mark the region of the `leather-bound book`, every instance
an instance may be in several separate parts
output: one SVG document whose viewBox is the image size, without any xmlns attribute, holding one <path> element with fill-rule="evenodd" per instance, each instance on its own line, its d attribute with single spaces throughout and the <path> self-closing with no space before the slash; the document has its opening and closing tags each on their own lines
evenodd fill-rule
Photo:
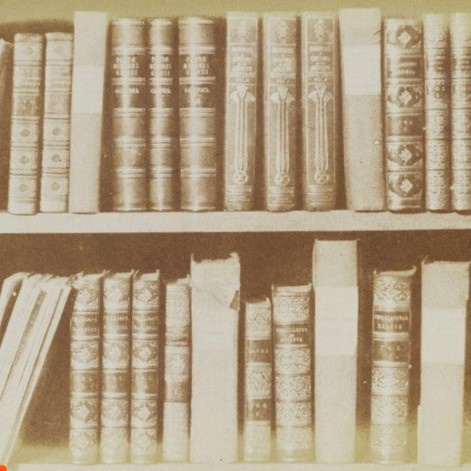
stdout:
<svg viewBox="0 0 471 471">
<path fill-rule="evenodd" d="M 224 164 L 225 181 L 224 186 L 224 208 L 229 211 L 248 210 L 253 209 L 255 196 L 255 177 L 257 142 L 258 61 L 259 43 L 259 18 L 257 13 L 251 13 L 232 12 L 227 14 L 226 67 L 225 135 Z"/>
<path fill-rule="evenodd" d="M 218 153 L 216 135 L 216 109 L 218 101 L 217 92 L 217 75 L 216 48 L 217 28 L 215 19 L 199 17 L 184 17 L 179 20 L 179 68 L 180 124 L 180 185 L 181 209 L 191 211 L 208 211 L 217 209 L 218 203 Z"/>
<path fill-rule="evenodd" d="M 148 204 L 149 210 L 160 211 L 176 210 L 178 206 L 179 156 L 178 149 L 179 124 L 178 119 L 178 68 L 177 45 L 177 28 L 174 20 L 161 18 L 155 18 L 148 21 L 148 36 L 147 41 L 149 66 L 148 83 L 148 154 L 149 158 L 148 179 L 149 185 Z"/>
<path fill-rule="evenodd" d="M 432 211 L 451 211 L 451 132 L 450 95 L 451 91 L 450 76 L 450 40 L 448 15 L 440 14 L 427 14 L 423 16 L 424 64 L 424 103 L 425 135 L 425 209 Z"/>
<path fill-rule="evenodd" d="M 420 211 L 424 209 L 424 135 L 423 50 L 422 21 L 413 19 L 384 19 L 384 68 L 383 75 L 384 79 L 385 147 L 387 194 L 387 208 L 391 211 Z"/>
<path fill-rule="evenodd" d="M 337 177 L 340 153 L 340 134 L 341 126 L 340 103 L 339 35 L 337 14 L 328 12 L 306 12 L 301 15 L 301 76 L 302 98 L 302 189 L 304 210 L 327 210 L 334 209 L 336 204 Z"/>
<path fill-rule="evenodd" d="M 44 35 L 35 33 L 17 33 L 14 38 L 13 78 L 11 128 L 8 206 L 8 212 L 15 214 L 36 214 L 38 203 L 39 183 L 40 150 L 42 107 L 42 96 L 44 55 Z"/>
<path fill-rule="evenodd" d="M 360 8 L 356 9 L 341 9 L 339 13 L 340 41 L 341 45 L 342 107 L 344 170 L 347 208 L 359 211 L 380 211 L 385 209 L 385 192 L 383 146 L 381 61 L 381 14 L 379 8 Z"/>
<path fill-rule="evenodd" d="M 263 16 L 263 76 L 264 120 L 264 145 L 265 207 L 270 211 L 289 211 L 295 209 L 297 200 L 297 170 L 298 96 L 297 92 L 298 64 L 297 42 L 298 32 L 296 15 L 289 13 L 268 13 Z"/>
<path fill-rule="evenodd" d="M 40 212 L 66 212 L 68 204 L 70 149 L 70 129 L 72 78 L 73 33 L 46 33 L 44 97 L 43 132 L 40 195 Z"/>
<path fill-rule="evenodd" d="M 11 109 L 12 87 L 13 53 L 13 44 L 0 38 L 0 109 L 3 110 L 0 117 L 0 209 L 7 209 L 8 193 L 8 179 L 9 165 L 10 143 L 10 129 Z"/>
</svg>

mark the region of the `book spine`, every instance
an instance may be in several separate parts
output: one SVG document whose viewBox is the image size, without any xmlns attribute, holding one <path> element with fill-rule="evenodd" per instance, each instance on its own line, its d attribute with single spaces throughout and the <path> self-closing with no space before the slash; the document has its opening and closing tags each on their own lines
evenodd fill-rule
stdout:
<svg viewBox="0 0 471 471">
<path fill-rule="evenodd" d="M 105 69 L 107 44 L 108 14 L 99 12 L 75 12 L 74 19 L 74 46 L 72 88 L 70 154 L 69 197 L 69 212 L 76 213 L 97 213 L 100 208 L 100 176 L 102 145 L 102 127 Z"/>
<path fill-rule="evenodd" d="M 92 276 L 82 276 L 77 278 L 74 284 L 76 296 L 70 322 L 71 348 L 70 381 L 70 425 L 69 446 L 72 462 L 79 464 L 86 464 L 97 463 L 99 450 L 100 402 L 100 320 L 102 293 L 102 281 L 100 277 Z"/>
<path fill-rule="evenodd" d="M 338 20 L 337 13 L 304 13 L 301 17 L 301 43 L 302 121 L 303 146 L 302 154 L 303 208 L 310 210 L 329 210 L 334 208 L 336 203 L 336 173 L 339 160 L 340 127 L 339 88 L 339 65 Z"/>
<path fill-rule="evenodd" d="M 293 210 L 296 205 L 297 137 L 298 104 L 297 99 L 297 17 L 292 15 L 266 14 L 263 18 L 263 75 L 264 97 L 264 136 L 265 180 L 265 206 L 270 211 L 286 211 Z"/>
<path fill-rule="evenodd" d="M 218 171 L 218 162 L 216 132 L 217 79 L 216 46 L 216 23 L 212 18 L 188 17 L 179 19 L 179 72 L 180 106 L 180 146 L 181 164 L 180 175 L 181 209 L 192 211 L 207 211 L 217 209 L 218 183 L 217 175 Z"/>
<path fill-rule="evenodd" d="M 408 271 L 398 272 L 375 272 L 374 279 L 372 334 L 372 364 L 371 419 L 370 442 L 372 459 L 377 462 L 386 463 L 399 463 L 408 461 L 408 408 L 411 359 L 410 335 L 412 311 L 412 290 L 415 268 Z"/>
<path fill-rule="evenodd" d="M 44 91 L 43 139 L 42 154 L 40 196 L 40 212 L 67 212 L 70 152 L 70 121 L 72 77 L 73 35 L 69 33 L 46 33 L 45 72 Z"/>
<path fill-rule="evenodd" d="M 163 431 L 163 461 L 170 462 L 186 462 L 189 458 L 189 429 L 190 381 L 190 330 L 191 326 L 190 301 L 190 289 L 188 281 L 183 283 L 168 283 L 166 289 L 166 314 L 165 345 L 165 389 Z"/>
<path fill-rule="evenodd" d="M 426 14 L 423 18 L 424 60 L 424 95 L 425 139 L 425 168 L 426 172 L 425 185 L 425 206 L 427 210 L 436 211 L 449 211 L 451 207 L 451 132 L 450 96 L 451 92 L 450 79 L 450 37 L 448 16 L 439 14 Z"/>
<path fill-rule="evenodd" d="M 148 86 L 149 94 L 148 137 L 149 155 L 149 209 L 157 211 L 168 211 L 177 209 L 178 205 L 177 191 L 178 187 L 179 154 L 178 149 L 178 60 L 176 52 L 177 30 L 175 22 L 168 19 L 156 18 L 149 21 L 148 38 L 149 70 Z"/>
<path fill-rule="evenodd" d="M 269 461 L 271 457 L 272 394 L 272 326 L 271 303 L 267 300 L 256 302 L 246 302 L 245 307 L 245 380 L 244 418 L 244 461 Z"/>
<path fill-rule="evenodd" d="M 471 210 L 471 135 L 470 127 L 471 119 L 471 95 L 469 91 L 471 87 L 471 14 L 463 13 L 455 13 L 450 16 L 451 73 L 451 111 L 452 133 L 451 137 L 452 155 L 451 159 L 452 191 L 452 206 L 455 211 L 466 211 Z"/>
<path fill-rule="evenodd" d="M 299 287 L 273 287 L 272 292 L 273 316 L 275 396 L 276 434 L 277 454 L 280 461 L 304 461 L 312 458 L 313 445 L 312 438 L 312 407 L 313 403 L 312 384 L 311 315 L 311 285 Z"/>
<path fill-rule="evenodd" d="M 106 275 L 104 280 L 103 319 L 102 373 L 101 416 L 101 459 L 103 463 L 124 463 L 128 461 L 130 416 L 130 392 L 131 380 L 130 376 L 131 282 L 129 274 Z"/>
<path fill-rule="evenodd" d="M 147 60 L 146 49 L 146 21 L 141 19 L 121 18 L 112 22 L 111 36 L 112 44 L 111 54 L 112 58 L 112 77 L 111 81 L 112 91 L 112 209 L 116 211 L 144 211 L 147 207 L 147 147 L 146 138 L 147 132 L 146 109 L 147 100 L 146 91 Z"/>
<path fill-rule="evenodd" d="M 253 209 L 255 192 L 255 168 L 257 129 L 257 103 L 259 23 L 258 15 L 254 13 L 235 13 L 227 13 L 226 79 L 225 134 L 225 150 L 224 154 L 225 172 L 225 181 L 224 204 L 225 209 L 231 211 L 241 211 Z"/>
<path fill-rule="evenodd" d="M 377 8 L 356 8 L 354 9 L 340 9 L 339 17 L 341 52 L 343 148 L 347 208 L 358 211 L 380 211 L 385 209 L 385 188 L 383 146 L 382 85 L 381 76 L 381 11 Z"/>
<path fill-rule="evenodd" d="M 387 208 L 392 211 L 419 211 L 423 209 L 424 170 L 424 160 L 423 69 L 423 54 L 422 47 L 423 37 L 421 21 L 402 19 L 386 19 L 384 25 L 384 56 L 385 148 L 387 167 Z"/>
<path fill-rule="evenodd" d="M 37 205 L 39 180 L 39 154 L 42 108 L 42 102 L 44 35 L 34 33 L 17 33 L 14 38 L 13 76 L 10 155 L 8 203 L 8 212 L 15 214 L 34 214 L 37 210 Z"/>
</svg>

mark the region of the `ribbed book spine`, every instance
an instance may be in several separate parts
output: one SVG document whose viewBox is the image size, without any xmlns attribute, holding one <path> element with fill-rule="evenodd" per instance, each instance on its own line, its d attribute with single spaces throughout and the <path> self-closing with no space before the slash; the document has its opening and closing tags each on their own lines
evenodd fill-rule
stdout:
<svg viewBox="0 0 471 471">
<path fill-rule="evenodd" d="M 140 464 L 153 463 L 157 462 L 158 446 L 159 404 L 159 357 L 160 295 L 160 272 L 151 273 L 137 273 L 133 280 L 132 331 L 132 354 L 131 358 L 132 374 L 131 399 L 131 438 L 130 442 L 131 462 Z"/>
<path fill-rule="evenodd" d="M 218 209 L 218 162 L 216 134 L 217 77 L 216 48 L 216 21 L 210 18 L 194 17 L 187 17 L 179 19 L 179 71 L 180 103 L 180 152 L 181 160 L 180 177 L 181 209 L 192 211 L 206 211 Z"/>
<path fill-rule="evenodd" d="M 70 122 L 72 79 L 73 37 L 71 33 L 46 33 L 44 97 L 43 133 L 40 196 L 40 212 L 66 212 L 68 203 L 70 148 Z"/>
<path fill-rule="evenodd" d="M 266 14 L 263 18 L 263 78 L 264 100 L 264 128 L 265 206 L 270 211 L 286 211 L 293 210 L 296 205 L 297 146 L 298 118 L 297 81 L 298 64 L 297 57 L 297 16 L 290 14 Z"/>
<path fill-rule="evenodd" d="M 116 211 L 144 211 L 147 207 L 147 145 L 146 138 L 147 132 L 146 109 L 147 101 L 146 90 L 147 61 L 146 48 L 146 20 L 129 18 L 122 18 L 113 21 L 111 29 L 112 47 L 111 53 L 112 59 L 112 188 L 112 208 Z"/>
<path fill-rule="evenodd" d="M 379 8 L 359 8 L 357 9 L 340 9 L 339 17 L 341 52 L 343 148 L 347 208 L 358 211 L 380 211 L 385 209 L 385 186 L 383 152 L 382 97 L 381 64 L 381 14 Z"/>
<path fill-rule="evenodd" d="M 339 67 L 338 18 L 336 13 L 305 12 L 301 17 L 301 73 L 302 95 L 302 170 L 303 208 L 310 210 L 329 210 L 334 208 L 336 203 L 337 167 L 339 160 L 340 128 L 341 124 L 340 113 L 339 80 L 340 76 Z"/>
<path fill-rule="evenodd" d="M 97 462 L 99 453 L 100 403 L 100 372 L 101 358 L 100 354 L 101 330 L 102 277 L 98 275 L 79 275 L 75 280 L 73 285 L 76 292 L 76 296 L 72 313 L 70 326 L 71 344 L 70 387 L 70 425 L 69 446 L 72 462 L 79 464 L 89 464 Z"/>
<path fill-rule="evenodd" d="M 313 404 L 312 383 L 312 324 L 311 320 L 312 312 L 312 306 L 311 285 L 303 286 L 273 286 L 272 291 L 274 360 L 276 435 L 277 455 L 280 461 L 303 461 L 311 459 L 313 454 L 312 415 Z"/>
<path fill-rule="evenodd" d="M 452 154 L 451 168 L 452 182 L 452 208 L 457 211 L 471 211 L 471 133 L 469 125 L 471 119 L 471 13 L 455 13 L 450 15 L 451 70 L 451 108 L 452 134 L 451 138 Z"/>
<path fill-rule="evenodd" d="M 179 155 L 178 150 L 178 80 L 177 31 L 175 22 L 169 19 L 157 18 L 149 20 L 147 41 L 149 62 L 148 87 L 148 102 L 149 106 L 148 115 L 149 191 L 148 203 L 150 210 L 161 211 L 175 210 L 178 206 Z"/>
<path fill-rule="evenodd" d="M 372 335 L 372 378 L 371 401 L 371 425 L 370 436 L 371 456 L 374 461 L 384 463 L 400 463 L 409 460 L 408 424 L 411 354 L 410 332 L 411 328 L 413 284 L 416 268 L 405 271 L 396 271 L 374 272 Z"/>
<path fill-rule="evenodd" d="M 272 402 L 272 325 L 271 304 L 269 298 L 255 301 L 246 301 L 245 306 L 245 364 L 244 433 L 244 461 L 269 461 L 271 457 Z"/>
<path fill-rule="evenodd" d="M 130 367 L 131 321 L 131 284 L 132 274 L 128 273 L 107 274 L 104 280 L 103 293 L 103 336 L 102 359 L 101 424 L 101 459 L 103 463 L 124 463 L 128 461 L 129 449 L 130 403 L 130 390 L 131 386 Z"/>
<path fill-rule="evenodd" d="M 44 35 L 34 33 L 17 33 L 14 38 L 13 75 L 10 156 L 8 204 L 8 212 L 15 214 L 34 214 L 37 210 L 39 182 L 40 146 L 42 107 L 42 96 L 44 55 Z"/>
<path fill-rule="evenodd" d="M 423 18 L 424 60 L 425 153 L 425 206 L 427 210 L 436 211 L 449 211 L 451 207 L 451 125 L 450 102 L 451 87 L 450 82 L 450 46 L 449 19 L 447 15 L 435 14 L 426 14 Z"/>
<path fill-rule="evenodd" d="M 225 183 L 224 206 L 226 210 L 232 211 L 253 209 L 255 194 L 255 167 L 257 136 L 257 101 L 259 34 L 259 19 L 257 13 L 243 13 L 235 12 L 227 15 L 226 75 L 225 137 L 224 162 Z"/>
<path fill-rule="evenodd" d="M 421 21 L 404 19 L 386 19 L 384 23 L 384 59 L 385 141 L 387 180 L 387 209 L 393 211 L 419 211 L 423 209 L 424 179 L 424 136 L 423 129 L 424 123 L 423 70 L 422 25 Z"/>
<path fill-rule="evenodd" d="M 191 331 L 191 311 L 190 300 L 191 294 L 189 281 L 186 279 L 168 283 L 166 287 L 165 355 L 165 371 L 164 375 L 165 387 L 165 393 L 163 413 L 163 437 L 162 441 L 163 455 L 163 461 L 170 462 L 186 462 L 189 458 L 190 391 L 191 353 L 190 337 Z"/>
</svg>

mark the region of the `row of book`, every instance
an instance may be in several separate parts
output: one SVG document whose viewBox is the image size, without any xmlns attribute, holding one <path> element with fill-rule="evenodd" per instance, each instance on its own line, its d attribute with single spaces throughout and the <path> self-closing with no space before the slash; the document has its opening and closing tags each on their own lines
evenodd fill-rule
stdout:
<svg viewBox="0 0 471 471">
<path fill-rule="evenodd" d="M 162 284 L 160 273 L 108 272 L 64 278 L 20 273 L 5 279 L 0 295 L 0 325 L 7 326 L 0 347 L 0 422 L 5 425 L 5 437 L 0 440 L 0 462 L 8 462 L 57 325 L 70 293 L 70 451 L 72 462 L 153 463 L 158 460 L 201 463 L 247 461 L 316 461 L 321 463 L 356 462 L 358 403 L 369 400 L 371 461 L 400 464 L 411 459 L 410 431 L 415 404 L 411 402 L 411 346 L 420 344 L 420 368 L 413 373 L 421 376 L 417 431 L 419 463 L 442 466 L 460 465 L 462 458 L 465 386 L 466 328 L 470 262 L 422 262 L 420 295 L 418 268 L 374 272 L 372 312 L 362 313 L 359 306 L 362 281 L 358 264 L 357 241 L 316 241 L 313 247 L 312 284 L 272 286 L 271 296 L 240 301 L 241 269 L 237 253 L 218 260 L 191 258 L 190 277 Z M 358 398 L 360 340 L 367 342 L 372 364 L 366 365 L 371 379 L 370 394 Z M 361 316 L 368 315 L 372 334 L 363 334 L 359 327 Z M 420 338 L 410 330 L 413 324 L 420 326 Z M 238 395 L 243 397 L 243 412 L 239 411 Z M 238 432 L 243 433 L 243 446 L 239 448 Z M 415 308 L 421 298 L 421 314 Z"/>
<path fill-rule="evenodd" d="M 46 47 L 43 34 L 21 33 L 14 37 L 13 78 L 8 80 L 8 57 L 12 49 L 4 42 L 1 49 L 2 104 L 12 97 L 11 123 L 3 116 L 2 147 L 9 141 L 7 130 L 11 128 L 8 207 L 10 213 L 58 212 L 139 211 L 187 210 L 192 211 L 265 209 L 273 211 L 336 209 L 344 192 L 348 209 L 363 211 L 471 211 L 471 180 L 469 115 L 471 108 L 468 93 L 471 71 L 467 60 L 471 33 L 471 13 L 427 14 L 422 19 L 382 19 L 379 9 L 344 9 L 337 13 L 317 12 L 264 14 L 262 22 L 256 13 L 228 13 L 225 23 L 215 18 L 189 17 L 177 20 L 123 18 L 111 21 L 111 47 L 107 51 L 108 17 L 105 13 L 76 12 L 73 33 L 46 33 Z"/>
</svg>

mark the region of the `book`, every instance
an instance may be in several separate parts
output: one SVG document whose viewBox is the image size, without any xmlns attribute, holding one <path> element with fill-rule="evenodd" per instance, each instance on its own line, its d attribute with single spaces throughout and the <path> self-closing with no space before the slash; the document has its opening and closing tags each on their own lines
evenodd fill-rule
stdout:
<svg viewBox="0 0 471 471">
<path fill-rule="evenodd" d="M 131 429 L 130 452 L 132 463 L 143 464 L 156 462 L 158 450 L 158 427 L 160 423 L 159 392 L 159 358 L 160 340 L 159 336 L 160 318 L 160 271 L 152 273 L 142 273 L 138 272 L 134 275 L 132 290 L 132 352 L 131 359 L 132 375 L 131 398 Z"/>
<path fill-rule="evenodd" d="M 130 18 L 120 18 L 112 21 L 111 26 L 111 59 L 112 63 L 111 94 L 112 108 L 111 112 L 112 142 L 111 174 L 112 194 L 112 211 L 144 211 L 147 207 L 147 122 L 146 118 L 147 92 L 146 78 L 147 74 L 146 33 L 146 23 L 144 19 Z"/>
<path fill-rule="evenodd" d="M 263 16 L 262 28 L 263 32 L 263 64 L 264 134 L 264 145 L 265 207 L 270 211 L 289 211 L 295 208 L 297 200 L 296 188 L 297 166 L 298 98 L 297 94 L 298 76 L 298 62 L 297 39 L 298 31 L 296 15 L 289 13 L 268 13 Z"/>
<path fill-rule="evenodd" d="M 277 458 L 282 461 L 305 461 L 312 458 L 313 447 L 312 424 L 313 420 L 312 367 L 312 324 L 311 320 L 312 312 L 312 286 L 310 284 L 297 286 L 272 286 L 273 325 L 275 400 L 276 434 Z"/>
<path fill-rule="evenodd" d="M 73 281 L 73 285 L 75 296 L 70 322 L 70 421 L 69 446 L 71 461 L 78 464 L 89 464 L 98 462 L 99 453 L 100 409 L 101 342 L 101 327 L 103 276 L 99 274 L 78 274 Z"/>
<path fill-rule="evenodd" d="M 268 298 L 245 301 L 245 315 L 244 392 L 244 451 L 243 456 L 245 461 L 269 461 L 271 457 L 272 403 L 273 368 L 272 347 L 272 322 L 271 303 Z"/>
<path fill-rule="evenodd" d="M 178 205 L 179 155 L 178 140 L 179 136 L 178 119 L 178 68 L 177 45 L 177 28 L 175 23 L 172 19 L 156 18 L 148 21 L 148 34 L 147 39 L 149 67 L 148 82 L 148 123 L 149 185 L 148 204 L 150 210 L 161 211 L 168 211 L 177 209 Z"/>
<path fill-rule="evenodd" d="M 464 395 L 467 307 L 469 296 L 469 262 L 432 262 L 427 260 L 422 263 L 422 308 L 421 331 L 421 384 L 420 403 L 418 411 L 418 460 L 420 464 L 434 465 L 439 467 L 460 465 L 462 461 Z"/>
<path fill-rule="evenodd" d="M 450 101 L 451 88 L 450 83 L 451 77 L 449 16 L 442 14 L 424 14 L 423 19 L 424 82 L 424 110 L 425 132 L 425 209 L 433 211 L 449 211 L 451 207 L 451 124 Z"/>
<path fill-rule="evenodd" d="M 41 170 L 39 208 L 41 212 L 67 212 L 68 201 L 70 150 L 70 130 L 72 79 L 73 33 L 46 33 L 44 93 Z"/>
<path fill-rule="evenodd" d="M 14 38 L 12 100 L 10 155 L 8 194 L 8 212 L 14 214 L 35 214 L 37 209 L 39 182 L 40 150 L 42 103 L 44 35 L 35 33 L 17 33 Z"/>
<path fill-rule="evenodd" d="M 218 203 L 218 154 L 216 134 L 217 82 L 216 42 L 216 23 L 214 19 L 201 17 L 183 17 L 178 20 L 179 60 L 180 135 L 180 187 L 181 209 L 189 211 L 208 211 L 217 209 Z"/>
<path fill-rule="evenodd" d="M 191 327 L 191 308 L 190 304 L 191 294 L 189 278 L 166 283 L 165 347 L 164 374 L 165 392 L 163 412 L 163 435 L 162 439 L 163 461 L 168 462 L 185 462 L 189 460 L 190 410 L 190 401 L 191 345 L 190 341 Z"/>
<path fill-rule="evenodd" d="M 340 162 L 340 132 L 341 126 L 340 103 L 340 83 L 338 14 L 330 12 L 306 12 L 301 15 L 301 43 L 302 137 L 302 180 L 303 208 L 310 210 L 329 210 L 335 208 L 337 187 L 337 168 Z"/>
<path fill-rule="evenodd" d="M 381 66 L 381 33 L 382 27 L 381 14 L 379 8 L 358 8 L 354 9 L 340 9 L 339 14 L 341 67 L 343 147 L 346 200 L 348 209 L 359 211 L 381 211 L 385 209 L 385 192 L 383 148 L 383 122 Z"/>
<path fill-rule="evenodd" d="M 407 270 L 399 271 L 380 271 L 374 273 L 372 329 L 372 369 L 371 392 L 371 422 L 370 435 L 371 457 L 373 461 L 384 463 L 397 463 L 406 462 L 409 458 L 408 428 L 411 355 L 411 334 L 413 289 L 416 267 Z"/>
<path fill-rule="evenodd" d="M 2 285 L 0 293 L 0 346 L 1 344 L 11 316 L 14 306 L 23 282 L 26 277 L 26 273 L 20 272 L 21 273 L 16 273 L 4 279 Z"/>
<path fill-rule="evenodd" d="M 226 61 L 225 106 L 224 190 L 224 208 L 229 211 L 250 210 L 254 208 L 255 192 L 255 177 L 257 142 L 257 121 L 258 111 L 257 102 L 259 98 L 258 85 L 259 18 L 257 13 L 235 12 L 228 12 L 226 19 Z"/>
<path fill-rule="evenodd" d="M 108 14 L 100 12 L 74 12 L 74 44 L 71 111 L 70 164 L 69 187 L 69 212 L 76 213 L 95 213 L 100 211 L 100 179 L 102 143 L 102 130 L 105 72 L 107 46 Z"/>
<path fill-rule="evenodd" d="M 190 461 L 194 463 L 229 463 L 237 461 L 238 455 L 238 326 L 239 314 L 240 274 L 240 264 L 238 255 L 233 253 L 226 258 L 213 260 L 192 258 L 190 273 L 191 277 L 192 359 L 190 450 Z"/>
<path fill-rule="evenodd" d="M 357 240 L 338 241 L 316 240 L 313 251 L 313 283 L 315 299 L 314 378 L 315 432 L 315 454 L 317 463 L 355 463 L 356 428 L 358 324 L 359 318 L 359 305 Z"/>
<path fill-rule="evenodd" d="M 413 19 L 399 19 L 389 18 L 384 21 L 384 47 L 383 51 L 384 71 L 385 154 L 387 175 L 387 208 L 391 211 L 421 211 L 424 207 L 424 131 L 423 50 L 423 38 L 422 21 Z"/>
</svg>

